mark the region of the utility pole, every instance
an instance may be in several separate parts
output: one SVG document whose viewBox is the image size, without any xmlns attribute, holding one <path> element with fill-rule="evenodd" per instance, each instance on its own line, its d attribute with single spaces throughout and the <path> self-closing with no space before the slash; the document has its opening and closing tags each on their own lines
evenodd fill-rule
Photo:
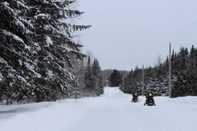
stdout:
<svg viewBox="0 0 197 131">
<path fill-rule="evenodd" d="M 142 71 L 142 96 L 144 96 L 144 66 L 143 64 Z"/>
<path fill-rule="evenodd" d="M 171 42 L 169 45 L 169 85 L 168 83 L 169 87 L 169 98 L 171 98 Z"/>
</svg>

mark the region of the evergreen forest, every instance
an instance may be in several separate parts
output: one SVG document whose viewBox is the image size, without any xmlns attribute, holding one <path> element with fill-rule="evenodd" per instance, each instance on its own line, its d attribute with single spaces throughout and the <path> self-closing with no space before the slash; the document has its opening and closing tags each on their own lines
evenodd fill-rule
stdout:
<svg viewBox="0 0 197 131">
<path fill-rule="evenodd" d="M 78 10 L 75 7 L 77 0 L 1 0 L 0 3 L 0 85 L 0 104 L 5 104 L 9 105 L 14 104 L 29 103 L 49 101 L 55 101 L 68 98 L 93 97 L 103 95 L 105 86 L 115 87 L 119 86 L 124 93 L 131 93 L 137 90 L 139 94 L 143 94 L 142 86 L 146 94 L 148 89 L 152 89 L 157 96 L 168 96 L 169 94 L 168 84 L 169 68 L 169 57 L 167 56 L 164 62 L 159 60 L 155 66 L 142 68 L 137 67 L 128 71 L 120 71 L 116 69 L 112 70 L 104 70 L 100 67 L 99 60 L 88 55 L 82 52 L 83 45 L 78 41 L 78 34 L 82 31 L 91 28 L 91 25 L 78 25 L 76 21 L 85 13 Z M 197 48 L 192 45 L 190 49 L 181 47 L 179 52 L 172 51 L 171 61 L 172 73 L 171 79 L 172 83 L 172 89 L 171 93 L 172 97 L 189 96 L 197 96 Z M 142 83 L 142 78 L 145 81 Z"/>
<path fill-rule="evenodd" d="M 181 47 L 179 52 L 175 53 L 177 52 L 172 51 L 171 60 L 171 97 L 192 96 L 197 96 L 197 48 L 195 48 L 193 44 L 190 49 L 185 48 Z M 123 81 L 121 85 L 120 83 L 120 88 L 123 92 L 127 93 L 131 93 L 135 91 L 136 91 L 140 94 L 145 93 L 150 89 L 153 90 L 156 96 L 168 96 L 169 94 L 169 57 L 166 57 L 166 60 L 162 63 L 159 59 L 157 64 L 153 67 L 147 67 L 143 69 L 138 67 L 137 67 L 133 70 L 131 70 L 127 76 L 123 78 Z M 142 92 L 142 87 L 144 87 L 144 92 Z M 144 82 L 142 82 L 143 80 L 144 78 Z"/>
<path fill-rule="evenodd" d="M 4 0 L 0 2 L 0 80 L 0 102 L 8 105 L 16 103 L 24 103 L 48 101 L 54 101 L 67 98 L 77 98 L 87 93 L 80 93 L 86 91 L 86 87 L 80 88 L 79 82 L 83 81 L 88 77 L 92 78 L 91 82 L 95 88 L 88 89 L 88 95 L 99 95 L 103 93 L 102 77 L 100 72 L 101 70 L 98 60 L 95 59 L 92 66 L 92 63 L 85 64 L 84 60 L 87 56 L 80 49 L 84 46 L 77 41 L 77 34 L 82 31 L 91 27 L 91 25 L 77 25 L 75 21 L 85 13 L 74 8 L 77 1 L 65 0 L 35 0 L 31 1 L 27 0 Z M 89 75 L 84 78 L 83 74 L 86 70 L 87 67 Z"/>
</svg>

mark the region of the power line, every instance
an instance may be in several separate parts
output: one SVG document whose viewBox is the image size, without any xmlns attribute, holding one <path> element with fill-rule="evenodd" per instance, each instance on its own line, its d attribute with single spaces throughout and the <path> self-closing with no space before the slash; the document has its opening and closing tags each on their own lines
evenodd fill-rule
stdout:
<svg viewBox="0 0 197 131">
<path fill-rule="evenodd" d="M 173 41 L 177 38 L 183 33 L 191 26 L 197 21 L 197 19 L 196 19 L 190 24 L 181 32 L 175 37 L 173 37 L 175 38 L 170 41 L 171 43 Z M 163 51 L 167 46 L 167 45 L 163 47 L 159 52 Z M 197 42 L 196 40 L 195 42 L 191 43 L 193 44 Z M 153 56 L 158 55 L 158 53 L 156 54 Z M 190 45 L 191 45 L 191 44 L 190 43 Z M 151 56 L 151 58 L 152 58 L 152 57 Z"/>
<path fill-rule="evenodd" d="M 178 37 L 184 32 L 192 25 L 197 21 L 197 19 L 196 19 L 189 25 L 181 32 L 174 38 L 170 41 L 172 42 L 173 41 Z"/>
<path fill-rule="evenodd" d="M 158 70 L 165 68 L 166 68 L 167 65 L 168 67 L 168 63 L 166 64 L 162 64 L 162 66 L 157 68 L 153 67 L 150 72 L 147 73 L 147 72 L 144 73 L 146 74 L 143 75 L 147 76 L 153 73 Z M 172 61 L 171 63 L 174 64 L 176 62 L 186 58 L 190 56 L 194 56 L 197 55 L 197 53 L 192 53 L 194 54 L 188 54 L 184 56 Z M 141 76 L 137 76 L 136 78 L 135 76 L 135 80 L 141 80 Z M 146 71 L 147 71 L 148 68 L 146 68 Z M 141 69 L 141 68 L 140 67 L 140 69 Z"/>
</svg>

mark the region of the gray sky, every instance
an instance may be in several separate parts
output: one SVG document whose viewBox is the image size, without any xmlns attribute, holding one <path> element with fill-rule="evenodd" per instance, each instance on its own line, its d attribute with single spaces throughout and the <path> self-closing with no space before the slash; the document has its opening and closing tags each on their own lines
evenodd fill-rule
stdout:
<svg viewBox="0 0 197 131">
<path fill-rule="evenodd" d="M 86 31 L 82 31 L 81 41 L 84 46 L 83 51 L 89 50 L 93 53 L 94 57 L 98 59 L 102 69 L 108 69 L 129 70 L 133 69 L 137 66 L 141 68 L 143 64 L 145 67 L 150 66 L 154 66 L 157 62 L 158 57 L 160 56 L 164 62 L 169 52 L 169 43 L 171 42 L 173 48 L 177 53 L 181 46 L 186 47 L 189 49 L 191 48 L 192 44 L 197 48 L 197 0 L 126 0 L 122 1 L 118 0 L 79 0 L 79 7 L 76 8 L 81 11 L 85 11 L 85 13 L 79 21 L 76 22 L 79 24 L 92 25 L 92 27 Z"/>
</svg>

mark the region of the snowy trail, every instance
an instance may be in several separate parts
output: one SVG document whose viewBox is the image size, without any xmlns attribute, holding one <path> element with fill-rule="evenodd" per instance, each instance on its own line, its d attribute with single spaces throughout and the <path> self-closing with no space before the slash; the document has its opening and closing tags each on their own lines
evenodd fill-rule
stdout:
<svg viewBox="0 0 197 131">
<path fill-rule="evenodd" d="M 113 98 L 115 97 L 109 94 L 109 96 L 107 95 L 103 98 L 100 99 L 99 103 L 95 103 L 90 109 L 86 111 L 76 123 L 74 123 L 73 127 L 76 127 L 72 130 L 75 131 L 79 131 L 83 126 L 83 130 L 86 131 L 119 131 L 123 130 L 123 131 L 128 129 L 128 125 L 129 127 L 131 125 L 130 121 L 131 121 L 129 117 L 125 113 L 120 106 L 118 100 Z M 116 97 L 119 98 L 119 96 L 114 96 Z"/>
<path fill-rule="evenodd" d="M 188 110 L 182 110 L 185 108 L 185 104 L 182 109 L 179 108 L 182 106 L 173 106 L 167 103 L 169 98 L 165 97 L 164 98 L 166 101 L 164 102 L 162 97 L 157 97 L 155 98 L 157 105 L 152 107 L 147 106 L 143 106 L 144 100 L 145 102 L 145 97 L 140 97 L 140 101 L 137 103 L 130 103 L 130 98 L 129 100 L 130 95 L 124 94 L 117 89 L 109 89 L 108 88 L 109 92 L 106 90 L 105 94 L 96 105 L 94 105 L 78 119 L 78 121 L 71 126 L 73 127 L 72 131 L 79 131 L 83 128 L 84 131 L 128 131 L 132 130 L 137 131 L 181 131 L 196 131 L 195 122 L 197 120 L 194 114 L 188 112 Z M 187 115 L 187 117 L 184 116 Z"/>
<path fill-rule="evenodd" d="M 81 116 L 76 123 L 74 123 L 72 131 L 79 131 L 83 128 L 84 131 L 128 131 L 132 129 L 132 130 L 139 131 L 145 131 L 150 129 L 143 126 L 143 121 L 144 119 L 146 123 L 149 121 L 148 118 L 144 117 L 143 116 L 138 110 L 139 106 L 143 108 L 142 103 L 135 103 L 135 107 L 130 104 L 134 104 L 134 103 L 130 103 L 130 99 L 129 98 L 126 102 L 123 94 L 118 92 L 117 93 L 115 89 L 112 95 L 110 90 L 109 95 L 107 91 L 106 92 L 105 97 L 100 99 L 99 103 L 94 103 L 98 105 L 94 105 Z M 151 125 L 151 130 L 153 128 L 151 123 L 149 122 L 150 126 Z"/>
<path fill-rule="evenodd" d="M 132 131 L 197 131 L 196 125 L 197 117 L 197 97 L 185 97 L 173 99 L 169 99 L 168 97 L 155 97 L 156 106 L 151 107 L 147 106 L 143 106 L 144 100 L 145 102 L 145 97 L 139 97 L 139 103 L 131 103 L 131 95 L 122 93 L 118 88 L 111 88 L 107 87 L 105 90 L 105 94 L 99 97 L 91 98 L 86 98 L 75 100 L 70 99 L 64 100 L 60 102 L 47 102 L 31 104 L 21 105 L 4 106 L 0 106 L 0 123 L 1 131 Z"/>
</svg>

